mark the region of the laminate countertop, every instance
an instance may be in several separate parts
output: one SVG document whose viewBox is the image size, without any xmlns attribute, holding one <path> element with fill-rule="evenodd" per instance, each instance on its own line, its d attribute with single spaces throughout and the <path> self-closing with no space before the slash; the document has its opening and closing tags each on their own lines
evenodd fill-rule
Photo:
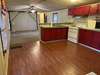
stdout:
<svg viewBox="0 0 100 75">
<path fill-rule="evenodd" d="M 79 27 L 79 29 L 84 29 L 93 31 L 100 32 L 100 29 L 96 29 L 84 28 Z"/>
<path fill-rule="evenodd" d="M 100 29 L 97 29 L 93 28 L 95 29 L 88 28 L 84 27 L 86 28 L 80 27 L 75 27 L 66 25 L 54 26 L 47 25 L 43 25 L 39 27 L 44 28 L 64 28 L 68 27 L 74 29 L 83 29 L 90 30 L 98 32 L 100 32 Z"/>
<path fill-rule="evenodd" d="M 43 25 L 39 27 L 44 28 L 64 28 L 69 27 L 67 25 L 57 26 L 53 26 L 47 25 Z"/>
</svg>

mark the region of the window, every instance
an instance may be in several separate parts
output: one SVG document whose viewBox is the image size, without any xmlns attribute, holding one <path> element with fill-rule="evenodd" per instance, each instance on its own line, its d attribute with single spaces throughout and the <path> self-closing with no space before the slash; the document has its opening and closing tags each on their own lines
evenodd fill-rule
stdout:
<svg viewBox="0 0 100 75">
<path fill-rule="evenodd" d="M 53 23 L 58 23 L 58 13 L 53 13 Z"/>
</svg>

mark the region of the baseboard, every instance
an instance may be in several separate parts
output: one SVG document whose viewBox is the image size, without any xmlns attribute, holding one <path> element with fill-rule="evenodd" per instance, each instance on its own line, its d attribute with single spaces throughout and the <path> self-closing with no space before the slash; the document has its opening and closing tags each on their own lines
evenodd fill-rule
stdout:
<svg viewBox="0 0 100 75">
<path fill-rule="evenodd" d="M 83 44 L 82 43 L 78 43 L 83 46 L 91 49 L 95 51 L 100 52 L 100 50 L 94 48 Z"/>
</svg>

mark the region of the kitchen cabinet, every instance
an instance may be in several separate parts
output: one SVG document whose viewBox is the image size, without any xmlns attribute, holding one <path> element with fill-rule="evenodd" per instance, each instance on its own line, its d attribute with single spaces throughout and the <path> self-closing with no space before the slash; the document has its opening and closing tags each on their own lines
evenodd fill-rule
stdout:
<svg viewBox="0 0 100 75">
<path fill-rule="evenodd" d="M 44 41 L 50 41 L 59 40 L 66 39 L 67 41 L 68 33 L 68 28 L 67 27 L 65 28 L 47 28 L 41 27 L 41 40 Z"/>
<path fill-rule="evenodd" d="M 79 29 L 78 42 L 83 44 L 94 48 L 98 50 L 100 50 L 100 32 L 92 30 L 84 29 Z"/>
<path fill-rule="evenodd" d="M 89 14 L 89 12 L 90 6 L 86 5 L 88 6 L 82 6 L 69 9 L 69 15 L 78 16 L 85 16 Z"/>
<path fill-rule="evenodd" d="M 99 13 L 100 15 L 100 3 L 96 3 L 98 4 L 93 4 L 81 6 L 80 7 L 70 8 L 68 13 L 70 14 L 68 15 L 77 16 L 83 16 L 94 15 Z"/>
<path fill-rule="evenodd" d="M 97 14 L 98 6 L 97 4 L 91 4 L 90 6 L 89 15 L 93 15 Z"/>
<path fill-rule="evenodd" d="M 90 44 L 92 39 L 93 39 L 92 35 L 93 35 L 92 31 L 87 30 L 83 29 L 80 29 L 79 32 L 79 42 L 86 44 L 84 45 L 89 45 Z"/>
<path fill-rule="evenodd" d="M 100 32 L 93 32 L 93 39 L 91 41 L 90 46 L 92 47 L 100 50 Z"/>
</svg>

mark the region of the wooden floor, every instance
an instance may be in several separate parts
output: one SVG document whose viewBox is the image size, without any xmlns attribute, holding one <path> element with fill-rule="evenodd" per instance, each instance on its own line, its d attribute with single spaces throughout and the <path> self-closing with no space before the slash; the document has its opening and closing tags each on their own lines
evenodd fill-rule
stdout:
<svg viewBox="0 0 100 75">
<path fill-rule="evenodd" d="M 84 75 L 88 73 L 93 71 L 94 72 L 98 74 L 96 75 L 100 75 L 100 53 L 96 52 L 92 50 L 79 45 L 80 44 L 76 44 L 69 42 L 65 41 L 61 41 L 52 43 L 48 43 L 44 44 L 45 43 L 40 43 L 38 40 L 37 42 L 33 42 L 24 44 L 22 48 L 18 48 L 10 50 L 9 65 L 8 75 Z"/>
</svg>

